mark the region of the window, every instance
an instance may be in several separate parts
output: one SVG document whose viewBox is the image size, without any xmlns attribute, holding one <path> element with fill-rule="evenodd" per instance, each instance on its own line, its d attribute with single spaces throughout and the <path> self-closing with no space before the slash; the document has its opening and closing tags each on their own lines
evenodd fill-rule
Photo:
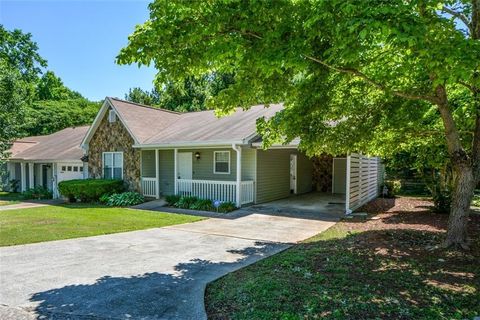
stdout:
<svg viewBox="0 0 480 320">
<path fill-rule="evenodd" d="M 66 166 L 62 166 L 61 169 L 62 172 L 65 172 L 66 170 Z"/>
<path fill-rule="evenodd" d="M 74 166 L 73 169 L 74 172 L 78 172 L 78 167 L 76 166 Z"/>
<path fill-rule="evenodd" d="M 103 152 L 103 175 L 105 179 L 123 179 L 123 152 Z"/>
<path fill-rule="evenodd" d="M 116 114 L 114 110 L 109 110 L 109 114 L 108 119 L 110 123 L 114 123 L 116 120 Z"/>
<path fill-rule="evenodd" d="M 83 172 L 83 167 L 81 165 L 79 168 L 80 173 L 81 172 Z"/>
<path fill-rule="evenodd" d="M 229 174 L 230 172 L 230 151 L 215 151 L 214 154 L 214 173 L 217 174 Z"/>
<path fill-rule="evenodd" d="M 70 172 L 72 171 L 72 166 L 67 166 L 67 171 Z"/>
</svg>

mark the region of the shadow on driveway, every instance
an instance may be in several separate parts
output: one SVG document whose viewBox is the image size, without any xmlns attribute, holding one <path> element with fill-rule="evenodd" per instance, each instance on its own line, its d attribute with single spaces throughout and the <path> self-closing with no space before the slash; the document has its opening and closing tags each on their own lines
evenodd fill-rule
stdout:
<svg viewBox="0 0 480 320">
<path fill-rule="evenodd" d="M 214 262 L 207 260 L 195 259 L 187 263 L 180 263 L 176 265 L 171 273 L 163 273 L 155 272 L 125 277 L 105 276 L 98 279 L 91 284 L 70 285 L 33 294 L 29 301 L 38 303 L 37 307 L 33 310 L 40 319 L 96 319 L 100 318 L 135 319 L 141 318 L 152 319 L 206 319 L 203 297 L 206 284 L 232 271 L 286 248 L 287 247 L 265 242 L 255 242 L 253 246 L 237 250 L 226 250 L 231 254 L 240 256 L 237 260 L 230 262 Z"/>
</svg>

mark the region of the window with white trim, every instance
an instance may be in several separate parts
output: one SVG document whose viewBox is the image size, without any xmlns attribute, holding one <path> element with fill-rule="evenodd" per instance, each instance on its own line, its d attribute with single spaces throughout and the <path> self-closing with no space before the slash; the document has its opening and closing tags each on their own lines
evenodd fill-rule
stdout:
<svg viewBox="0 0 480 320">
<path fill-rule="evenodd" d="M 214 151 L 214 174 L 229 174 L 230 172 L 230 151 Z"/>
<path fill-rule="evenodd" d="M 103 177 L 106 179 L 123 179 L 123 152 L 103 152 Z"/>
</svg>

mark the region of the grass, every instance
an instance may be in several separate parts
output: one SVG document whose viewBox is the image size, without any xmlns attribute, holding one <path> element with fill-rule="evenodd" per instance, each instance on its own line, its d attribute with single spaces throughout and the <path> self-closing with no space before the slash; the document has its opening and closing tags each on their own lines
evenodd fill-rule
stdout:
<svg viewBox="0 0 480 320">
<path fill-rule="evenodd" d="M 72 205 L 49 206 L 34 208 L 0 211 L 0 246 L 6 246 L 39 242 L 107 234 L 187 223 L 202 220 L 203 218 L 185 215 L 173 214 L 159 212 L 136 210 L 124 208 L 115 208 L 96 205 Z"/>
<path fill-rule="evenodd" d="M 341 222 L 325 232 L 314 237 L 283 252 L 228 275 L 208 285 L 205 298 L 207 311 L 209 319 L 402 319 L 472 319 L 480 314 L 480 224 L 480 217 L 471 217 L 472 250 L 468 252 L 446 251 L 435 247 L 440 241 L 444 233 L 447 216 L 430 213 L 430 202 L 425 200 L 403 198 L 379 201 L 398 203 L 385 210 L 379 210 L 376 220 Z"/>
</svg>

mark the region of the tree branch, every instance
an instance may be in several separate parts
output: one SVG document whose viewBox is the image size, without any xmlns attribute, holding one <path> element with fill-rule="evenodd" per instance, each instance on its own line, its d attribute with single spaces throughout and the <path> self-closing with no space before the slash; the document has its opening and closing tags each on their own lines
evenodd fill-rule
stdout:
<svg viewBox="0 0 480 320">
<path fill-rule="evenodd" d="M 473 32 L 471 23 L 468 18 L 467 16 L 460 12 L 458 12 L 452 9 L 447 7 L 448 6 L 443 6 L 442 11 L 443 11 L 457 18 L 463 22 L 467 27 L 471 35 Z"/>
<path fill-rule="evenodd" d="M 350 74 L 362 79 L 368 83 L 381 90 L 392 94 L 396 96 L 412 100 L 425 100 L 436 104 L 436 97 L 427 95 L 417 95 L 391 89 L 380 83 L 370 78 L 366 75 L 360 71 L 356 69 L 339 67 L 333 66 L 329 64 L 324 61 L 314 57 L 303 55 L 306 58 L 310 60 L 318 63 L 330 69 L 341 73 Z"/>
</svg>

